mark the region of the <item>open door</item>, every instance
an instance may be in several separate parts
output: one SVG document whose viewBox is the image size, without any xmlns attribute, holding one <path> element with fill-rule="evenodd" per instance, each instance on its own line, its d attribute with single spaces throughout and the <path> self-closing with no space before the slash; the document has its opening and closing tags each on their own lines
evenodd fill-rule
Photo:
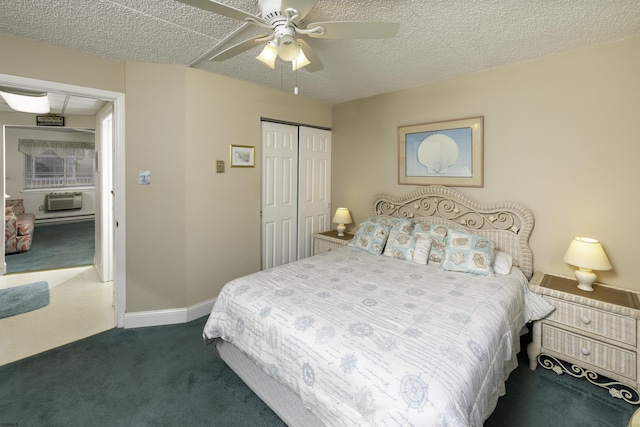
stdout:
<svg viewBox="0 0 640 427">
<path fill-rule="evenodd" d="M 95 188 L 95 254 L 94 263 L 100 282 L 107 282 L 113 280 L 113 191 L 114 187 L 113 180 L 113 135 L 114 131 L 113 114 L 113 103 L 110 102 L 101 109 L 96 117 L 95 151 L 96 155 Z"/>
</svg>

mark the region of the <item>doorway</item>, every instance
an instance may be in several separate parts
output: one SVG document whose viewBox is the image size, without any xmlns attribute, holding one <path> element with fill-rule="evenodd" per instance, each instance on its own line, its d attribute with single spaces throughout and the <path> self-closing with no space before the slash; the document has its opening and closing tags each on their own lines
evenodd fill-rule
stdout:
<svg viewBox="0 0 640 427">
<path fill-rule="evenodd" d="M 103 125 L 110 121 L 112 142 L 102 145 L 98 154 L 98 159 L 110 159 L 109 173 L 105 174 L 111 182 L 111 186 L 103 193 L 108 195 L 109 204 L 101 200 L 96 200 L 96 212 L 100 211 L 100 224 L 95 228 L 101 233 L 100 244 L 100 252 L 102 257 L 111 256 L 111 260 L 101 261 L 100 266 L 108 269 L 109 273 L 101 278 L 111 278 L 113 282 L 113 300 L 115 323 L 118 327 L 124 327 L 125 291 L 125 241 L 124 237 L 125 229 L 125 200 L 124 171 L 117 173 L 124 165 L 124 94 L 115 92 L 6 75 L 0 75 L 0 85 L 19 87 L 27 89 L 46 91 L 50 93 L 76 95 L 89 99 L 97 99 L 106 101 L 112 108 L 109 118 Z M 2 158 L 5 159 L 4 134 L 3 136 Z M 2 172 L 6 180 L 6 173 L 3 160 L 2 165 Z M 105 232 L 104 223 L 110 224 L 111 228 L 107 227 Z M 2 261 L 4 266 L 4 252 Z M 1 123 L 5 125 L 12 123 Z"/>
</svg>

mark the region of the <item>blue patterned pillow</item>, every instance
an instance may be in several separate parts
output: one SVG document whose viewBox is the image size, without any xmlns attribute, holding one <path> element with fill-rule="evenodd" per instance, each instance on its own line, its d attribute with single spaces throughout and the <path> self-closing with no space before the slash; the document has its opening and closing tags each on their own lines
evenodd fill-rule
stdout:
<svg viewBox="0 0 640 427">
<path fill-rule="evenodd" d="M 390 228 L 390 232 L 396 231 L 405 234 L 409 234 L 413 231 L 414 227 L 414 223 L 413 219 L 409 218 L 401 218 L 383 215 L 375 217 L 374 222 L 388 226 Z"/>
<path fill-rule="evenodd" d="M 428 264 L 441 265 L 445 257 L 446 239 L 448 230 L 446 226 L 435 224 L 416 224 L 412 233 L 415 237 L 427 238 L 431 239 L 430 250 L 428 257 Z"/>
<path fill-rule="evenodd" d="M 464 272 L 481 275 L 494 275 L 494 270 L 493 266 L 494 260 L 494 243 L 490 240 L 478 235 L 467 233 L 453 229 L 449 229 L 447 237 L 447 242 L 444 261 L 442 264 L 442 270 Z"/>
<path fill-rule="evenodd" d="M 431 245 L 431 239 L 427 238 L 422 238 L 417 236 L 406 234 L 396 231 L 391 231 L 385 247 L 383 255 L 405 260 L 424 265 L 426 265 Z"/>
<path fill-rule="evenodd" d="M 380 255 L 385 247 L 389 234 L 389 226 L 368 221 L 361 223 L 353 238 L 347 245 L 361 249 L 376 255 Z"/>
</svg>

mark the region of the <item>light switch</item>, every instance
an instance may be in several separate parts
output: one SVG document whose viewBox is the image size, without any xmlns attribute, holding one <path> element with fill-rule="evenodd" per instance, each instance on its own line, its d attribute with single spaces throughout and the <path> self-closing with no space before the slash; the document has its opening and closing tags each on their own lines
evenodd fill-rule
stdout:
<svg viewBox="0 0 640 427">
<path fill-rule="evenodd" d="M 224 173 L 225 171 L 225 162 L 222 160 L 218 160 L 216 163 L 216 172 L 219 173 Z"/>
</svg>

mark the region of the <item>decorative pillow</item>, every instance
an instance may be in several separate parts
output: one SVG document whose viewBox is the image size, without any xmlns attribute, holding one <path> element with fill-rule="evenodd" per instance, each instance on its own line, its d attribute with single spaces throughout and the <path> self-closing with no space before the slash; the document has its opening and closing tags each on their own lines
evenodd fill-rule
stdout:
<svg viewBox="0 0 640 427">
<path fill-rule="evenodd" d="M 413 258 L 413 262 L 418 264 L 427 265 L 429 256 L 432 245 L 432 239 L 423 237 L 415 236 L 416 241 L 415 250 Z"/>
<path fill-rule="evenodd" d="M 513 260 L 512 256 L 502 251 L 496 250 L 495 252 L 494 269 L 495 273 L 500 274 L 510 274 L 513 264 Z"/>
<path fill-rule="evenodd" d="M 361 249 L 376 255 L 380 255 L 384 248 L 389 235 L 389 227 L 385 225 L 371 222 L 366 220 L 365 222 L 361 223 L 353 238 L 348 245 Z"/>
<path fill-rule="evenodd" d="M 400 218 L 382 215 L 375 217 L 374 222 L 388 226 L 390 229 L 390 231 L 396 231 L 405 234 L 411 234 L 414 228 L 414 223 L 413 219 L 407 218 Z"/>
<path fill-rule="evenodd" d="M 445 259 L 441 266 L 443 270 L 464 272 L 481 275 L 490 275 L 494 274 L 494 243 L 486 238 L 454 229 L 449 229 L 447 237 L 447 241 L 445 255 Z"/>
<path fill-rule="evenodd" d="M 412 233 L 415 237 L 428 238 L 431 240 L 430 245 L 430 251 L 428 257 L 428 264 L 441 265 L 445 257 L 445 249 L 446 245 L 447 229 L 445 226 L 436 224 L 416 224 Z"/>
<path fill-rule="evenodd" d="M 430 238 L 418 238 L 412 235 L 406 234 L 396 231 L 391 231 L 385 247 L 383 255 L 405 260 L 424 265 L 426 265 L 431 244 Z"/>
</svg>

